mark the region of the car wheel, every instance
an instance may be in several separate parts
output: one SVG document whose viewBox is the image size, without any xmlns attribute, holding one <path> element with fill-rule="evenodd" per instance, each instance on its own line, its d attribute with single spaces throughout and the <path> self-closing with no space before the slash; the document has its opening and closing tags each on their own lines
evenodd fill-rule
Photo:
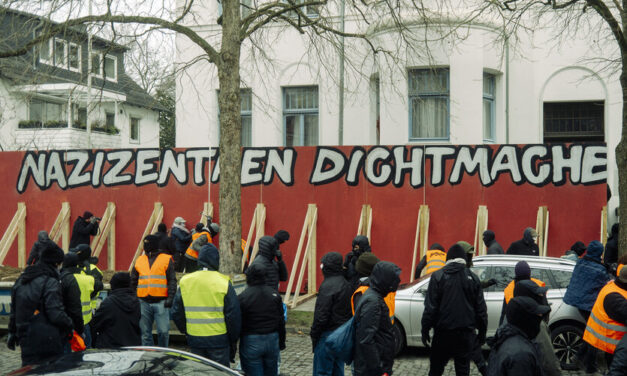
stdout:
<svg viewBox="0 0 627 376">
<path fill-rule="evenodd" d="M 396 356 L 404 349 L 406 345 L 406 341 L 405 332 L 400 322 L 396 319 L 393 325 L 394 342 L 394 355 Z"/>
<path fill-rule="evenodd" d="M 583 334 L 583 330 L 579 327 L 568 324 L 556 326 L 551 332 L 551 339 L 555 354 L 561 365 L 563 370 L 576 370 L 578 367 L 575 362 L 576 356 L 583 342 L 582 338 Z"/>
</svg>

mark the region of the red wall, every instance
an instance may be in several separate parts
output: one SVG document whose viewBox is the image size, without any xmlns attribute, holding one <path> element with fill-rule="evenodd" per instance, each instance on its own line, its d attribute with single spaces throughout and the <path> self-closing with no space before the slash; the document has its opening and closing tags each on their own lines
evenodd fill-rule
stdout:
<svg viewBox="0 0 627 376">
<path fill-rule="evenodd" d="M 397 263 L 403 270 L 403 282 L 409 279 L 418 208 L 422 203 L 430 206 L 429 244 L 437 241 L 447 248 L 460 239 L 472 243 L 478 205 L 487 205 L 489 213 L 489 228 L 496 232 L 497 241 L 506 249 L 511 242 L 521 238 L 524 227 L 535 227 L 538 206 L 547 205 L 550 215 L 548 255 L 559 256 L 578 239 L 586 243 L 599 237 L 601 208 L 606 204 L 606 185 L 603 179 L 587 184 L 567 182 L 561 185 L 551 181 L 540 187 L 526 182 L 516 184 L 509 173 L 502 173 L 490 186 L 482 185 L 478 173 L 471 175 L 464 173 L 460 184 L 452 185 L 447 182 L 456 158 L 446 159 L 445 181 L 437 187 L 431 184 L 431 159 L 425 158 L 423 185 L 417 189 L 410 186 L 408 174 L 402 187 L 395 187 L 392 183 L 382 186 L 371 185 L 362 171 L 357 186 L 349 186 L 343 178 L 331 183 L 319 185 L 309 184 L 318 148 L 314 147 L 295 148 L 293 185 L 288 186 L 275 176 L 271 185 L 258 184 L 242 187 L 242 237 L 247 235 L 255 204 L 262 201 L 267 207 L 266 233 L 271 235 L 281 228 L 291 233 L 291 239 L 281 247 L 290 271 L 308 203 L 316 203 L 318 207 L 318 258 L 328 251 L 347 253 L 357 229 L 362 204 L 371 204 L 373 211 L 372 250 L 382 259 Z M 164 207 L 164 221 L 169 228 L 176 216 L 183 216 L 191 227 L 199 219 L 203 201 L 207 201 L 207 185 L 196 185 L 191 174 L 194 165 L 189 161 L 187 184 L 181 185 L 171 176 L 167 185 L 160 187 L 156 184 L 137 186 L 133 184 L 94 188 L 90 185 L 62 190 L 55 181 L 44 191 L 31 178 L 23 193 L 18 193 L 17 182 L 26 152 L 2 152 L 0 156 L 0 174 L 6 183 L 0 187 L 0 233 L 5 231 L 20 201 L 27 202 L 27 252 L 41 229 L 49 231 L 64 201 L 71 202 L 72 222 L 86 209 L 101 217 L 108 201 L 115 202 L 117 207 L 116 228 L 116 269 L 127 269 L 155 203 L 160 200 Z M 211 199 L 216 208 L 215 217 L 219 223 L 218 193 L 219 183 L 211 186 Z M 17 265 L 16 241 L 4 264 Z M 553 161 L 550 154 L 531 163 L 536 167 Z M 338 151 L 349 157 L 354 147 L 338 147 Z M 125 171 L 132 174 L 136 167 L 133 161 Z M 498 145 L 491 148 L 491 157 L 497 152 Z M 106 259 L 106 246 L 101 255 L 101 261 Z M 66 165 L 66 175 L 70 173 L 71 166 Z M 567 178 L 573 172 L 566 170 Z M 516 149 L 522 153 L 522 146 Z"/>
</svg>

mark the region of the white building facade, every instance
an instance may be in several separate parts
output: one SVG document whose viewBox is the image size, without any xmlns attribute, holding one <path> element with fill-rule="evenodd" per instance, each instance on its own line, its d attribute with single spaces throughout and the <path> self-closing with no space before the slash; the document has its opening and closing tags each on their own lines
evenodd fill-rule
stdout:
<svg viewBox="0 0 627 376">
<path fill-rule="evenodd" d="M 622 123 L 622 93 L 617 69 L 607 62 L 618 55 L 604 23 L 593 13 L 594 22 L 583 22 L 576 31 L 555 26 L 561 21 L 540 16 L 533 30 L 520 31 L 507 40 L 501 37 L 503 29 L 495 19 L 478 18 L 446 34 L 447 27 L 455 17 L 451 14 L 436 16 L 428 26 L 420 16 L 411 17 L 412 11 L 402 12 L 408 38 L 401 38 L 385 10 L 373 5 L 372 12 L 379 14 L 376 25 L 366 25 L 360 16 L 348 13 L 345 18 L 346 32 L 366 32 L 374 47 L 384 51 L 374 54 L 364 41 L 346 38 L 343 109 L 340 104 L 340 57 L 336 43 L 318 41 L 278 22 L 269 23 L 255 41 L 256 49 L 248 41 L 243 44 L 241 63 L 242 91 L 242 141 L 244 146 L 352 145 L 453 144 L 525 144 L 559 142 L 606 142 L 608 147 L 608 184 L 613 194 L 610 214 L 616 205 L 618 180 L 614 150 L 620 139 Z M 180 75 L 177 82 L 177 147 L 217 145 L 219 137 L 218 81 L 216 68 L 207 63 L 196 63 Z M 215 41 L 222 27 L 216 23 L 219 12 L 217 1 L 206 0 L 195 28 L 210 41 Z M 178 62 L 191 62 L 200 52 L 186 37 L 177 36 Z M 306 9 L 315 18 L 318 11 Z M 335 26 L 339 27 L 339 17 L 334 17 Z M 465 15 L 472 12 L 459 7 Z"/>
</svg>

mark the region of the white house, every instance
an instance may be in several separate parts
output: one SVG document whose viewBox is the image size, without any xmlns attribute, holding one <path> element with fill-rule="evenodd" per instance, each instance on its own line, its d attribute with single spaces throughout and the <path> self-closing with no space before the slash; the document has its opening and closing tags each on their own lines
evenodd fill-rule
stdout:
<svg viewBox="0 0 627 376">
<path fill-rule="evenodd" d="M 0 59 L 0 145 L 3 150 L 48 149 L 114 148 L 159 147 L 159 129 L 158 118 L 161 105 L 133 81 L 125 72 L 124 61 L 125 47 L 96 37 L 92 38 L 91 58 L 89 57 L 88 36 L 83 30 L 68 28 L 20 57 Z M 3 8 L 0 12 L 1 43 L 6 49 L 46 31 L 50 26 L 37 16 Z"/>
<path fill-rule="evenodd" d="M 620 139 L 622 120 L 622 95 L 617 70 L 607 63 L 618 54 L 607 27 L 594 12 L 589 11 L 581 23 L 567 28 L 562 27 L 564 13 L 539 17 L 529 13 L 532 29 L 520 30 L 508 39 L 502 38 L 503 24 L 488 12 L 450 33 L 454 21 L 472 13 L 473 0 L 460 0 L 458 6 L 445 7 L 434 4 L 429 25 L 408 2 L 400 2 L 405 39 L 401 38 L 384 2 L 373 2 L 365 16 L 349 12 L 345 16 L 346 32 L 367 32 L 374 46 L 387 52 L 374 54 L 364 41 L 346 38 L 343 111 L 340 106 L 340 59 L 336 43 L 316 41 L 281 22 L 270 22 L 255 37 L 255 44 L 263 49 L 263 55 L 246 41 L 241 52 L 243 146 L 417 144 L 517 144 L 563 142 L 606 142 L 608 147 L 608 184 L 613 194 L 609 213 L 616 207 L 618 178 L 614 150 Z M 177 86 L 177 147 L 217 145 L 219 134 L 217 95 L 219 87 L 216 68 L 203 62 L 192 66 L 179 76 Z M 220 32 L 218 1 L 205 0 L 194 27 L 214 43 Z M 178 62 L 190 62 L 201 51 L 180 34 L 177 38 Z M 339 28 L 337 2 L 332 1 L 322 15 L 331 14 L 335 27 Z M 316 18 L 320 9 L 308 8 L 304 10 L 311 18 Z M 374 21 L 367 26 L 364 17 Z"/>
</svg>

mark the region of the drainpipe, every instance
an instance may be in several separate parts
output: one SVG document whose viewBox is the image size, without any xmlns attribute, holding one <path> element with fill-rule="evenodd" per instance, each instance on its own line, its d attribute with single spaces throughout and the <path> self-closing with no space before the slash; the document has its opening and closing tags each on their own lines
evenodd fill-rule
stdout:
<svg viewBox="0 0 627 376">
<path fill-rule="evenodd" d="M 505 126 L 506 134 L 505 143 L 509 145 L 509 104 L 510 106 L 509 99 L 510 101 L 509 94 L 509 85 L 510 69 L 509 46 L 509 38 L 506 34 L 505 41 Z"/>
<path fill-rule="evenodd" d="M 90 149 L 92 148 L 91 137 L 91 124 L 90 120 L 91 110 L 91 96 L 92 80 L 91 76 L 92 68 L 92 36 L 89 28 L 87 28 L 88 38 L 88 53 L 87 86 L 87 97 L 86 120 L 87 148 Z M 91 16 L 92 14 L 92 0 L 89 0 L 88 7 L 88 15 Z M 103 64 L 104 60 L 100 63 Z"/>
<path fill-rule="evenodd" d="M 340 38 L 340 50 L 339 73 L 339 109 L 338 144 L 343 146 L 344 110 L 344 81 L 345 47 L 345 39 L 343 35 Z M 341 0 L 340 19 L 340 29 L 342 33 L 344 33 L 345 27 L 345 0 Z"/>
</svg>

